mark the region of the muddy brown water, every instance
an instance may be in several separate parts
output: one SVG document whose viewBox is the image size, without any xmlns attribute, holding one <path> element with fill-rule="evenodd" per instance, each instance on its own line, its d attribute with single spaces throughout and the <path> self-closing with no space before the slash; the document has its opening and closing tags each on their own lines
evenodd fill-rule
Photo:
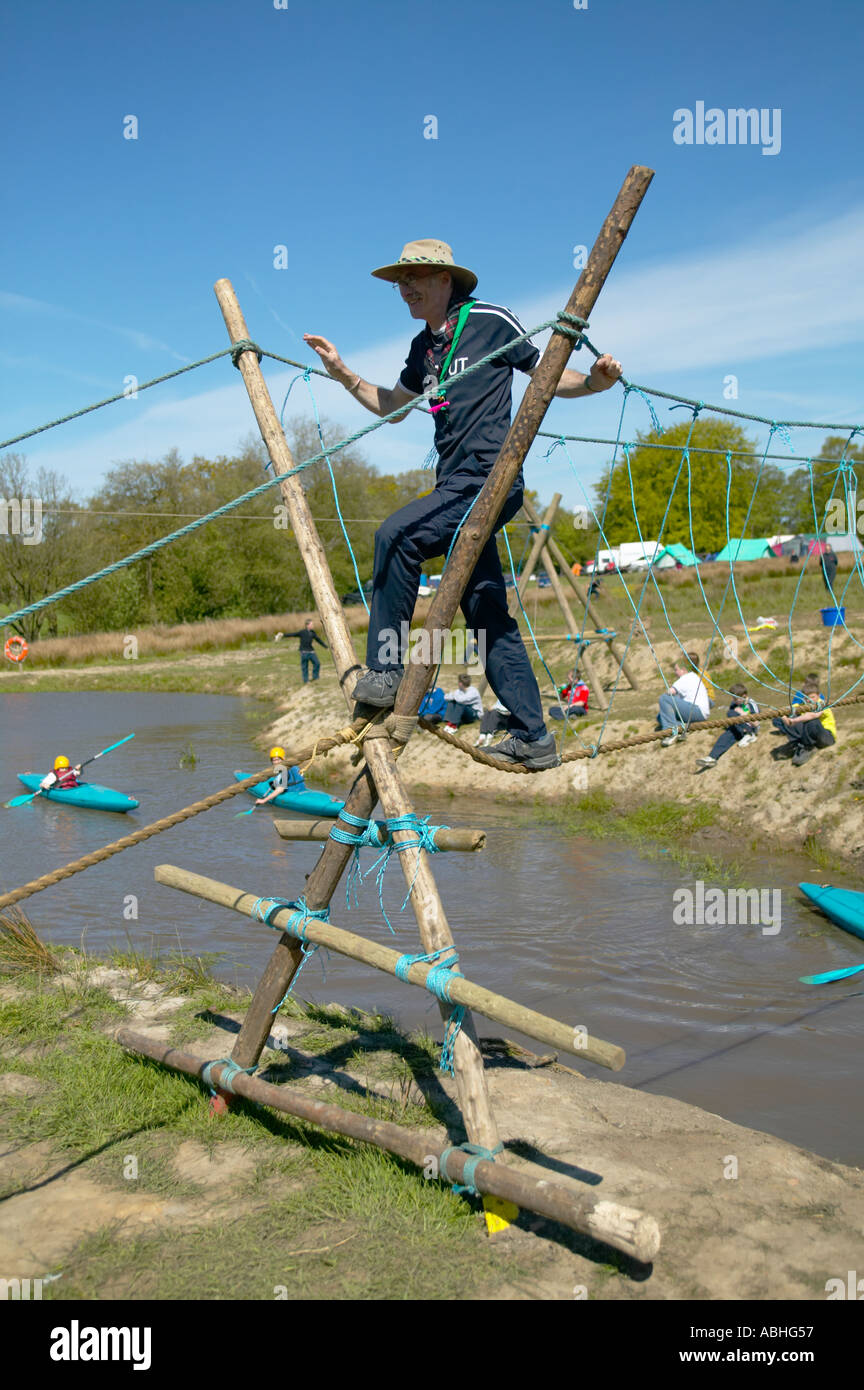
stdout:
<svg viewBox="0 0 864 1390">
<path fill-rule="evenodd" d="M 646 858 L 617 842 L 585 840 L 531 820 L 529 811 L 492 803 L 469 806 L 441 796 L 421 799 L 434 824 L 484 825 L 489 840 L 483 853 L 439 855 L 433 865 L 467 977 L 627 1049 L 627 1065 L 617 1076 L 586 1065 L 586 1073 L 680 1099 L 856 1166 L 864 1164 L 864 1109 L 859 1105 L 864 976 L 830 986 L 807 987 L 797 977 L 864 962 L 864 944 L 814 914 L 796 891 L 797 879 L 825 879 L 811 864 L 783 855 L 751 867 L 751 882 L 767 892 L 761 922 L 713 923 L 709 897 L 699 912 L 698 885 L 668 857 Z M 0 813 L 0 883 L 5 891 L 230 783 L 234 767 L 253 771 L 263 761 L 251 738 L 261 723 L 261 706 L 240 699 L 201 695 L 33 693 L 0 695 L 0 790 L 5 801 L 20 791 L 16 772 L 46 769 L 56 750 L 79 760 L 134 729 L 136 738 L 89 769 L 90 778 L 139 798 L 140 810 L 125 817 L 42 802 Z M 266 813 L 235 819 L 250 803 L 243 795 L 27 901 L 26 912 L 46 938 L 101 954 L 113 946 L 221 954 L 216 973 L 254 986 L 276 939 L 268 929 L 153 882 L 153 867 L 166 861 L 262 894 L 294 897 L 318 857 L 317 845 L 280 842 Z M 425 1026 L 441 1036 L 436 1002 L 425 993 L 341 957 L 318 955 L 300 977 L 298 995 L 391 1013 L 407 1026 Z M 350 912 L 341 886 L 332 905 L 333 922 L 410 950 L 419 950 L 411 907 L 400 913 L 405 883 L 395 860 L 384 878 L 384 903 L 396 933 L 395 942 L 382 919 L 373 873 L 368 875 Z M 194 768 L 179 768 L 180 756 L 191 745 L 198 758 Z M 501 1026 L 477 1018 L 482 1033 L 501 1034 Z"/>
</svg>

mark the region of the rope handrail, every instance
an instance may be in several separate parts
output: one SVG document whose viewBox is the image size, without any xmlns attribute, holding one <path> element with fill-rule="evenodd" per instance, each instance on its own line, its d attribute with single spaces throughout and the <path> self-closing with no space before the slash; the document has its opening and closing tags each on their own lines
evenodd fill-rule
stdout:
<svg viewBox="0 0 864 1390">
<path fill-rule="evenodd" d="M 153 554 L 260 495 L 289 477 L 295 476 L 313 465 L 346 448 L 385 424 L 399 419 L 428 402 L 435 392 L 429 391 L 417 397 L 297 464 L 294 468 L 272 477 L 228 502 L 171 533 L 152 542 L 129 555 L 10 614 L 0 617 L 0 627 L 7 626 L 137 562 Z M 579 332 L 556 318 L 545 322 L 531 330 L 515 337 L 448 379 L 448 385 L 471 375 L 539 332 L 549 328 L 568 336 Z M 255 344 L 243 342 L 201 361 L 213 361 L 217 356 L 236 355 L 237 350 L 263 352 Z M 166 380 L 192 367 L 181 369 L 156 380 Z M 76 413 L 82 414 L 98 405 Z M 117 395 L 110 400 L 121 399 Z"/>
</svg>

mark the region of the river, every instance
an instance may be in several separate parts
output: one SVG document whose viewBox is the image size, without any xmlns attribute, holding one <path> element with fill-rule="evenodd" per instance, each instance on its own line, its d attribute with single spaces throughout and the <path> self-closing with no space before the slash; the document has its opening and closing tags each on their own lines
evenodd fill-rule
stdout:
<svg viewBox="0 0 864 1390">
<path fill-rule="evenodd" d="M 478 854 L 441 854 L 433 865 L 467 977 L 626 1048 L 628 1061 L 616 1082 L 667 1095 L 854 1165 L 864 1161 L 864 1112 L 860 1104 L 860 1036 L 864 975 L 825 988 L 801 985 L 798 976 L 859 963 L 864 945 L 811 912 L 796 892 L 797 878 L 820 878 L 813 867 L 784 855 L 756 867 L 753 880 L 773 895 L 771 925 L 700 925 L 697 884 L 666 858 L 648 859 L 614 842 L 581 839 L 490 802 L 463 807 L 443 796 L 417 807 L 437 824 L 483 825 L 488 831 L 487 849 Z M 78 760 L 134 730 L 136 738 L 89 769 L 85 776 L 135 796 L 142 806 L 127 816 L 76 810 L 39 799 L 28 807 L 1 812 L 0 882 L 6 891 L 228 784 L 235 768 L 253 771 L 265 761 L 251 740 L 261 721 L 261 706 L 238 698 L 199 695 L 29 693 L 0 695 L 0 788 L 6 801 L 18 792 L 17 771 L 45 771 L 57 751 Z M 253 987 L 275 942 L 268 929 L 153 882 L 154 865 L 171 862 L 262 895 L 295 896 L 318 857 L 318 846 L 279 841 L 267 813 L 235 818 L 251 802 L 243 795 L 34 897 L 22 906 L 47 940 L 83 946 L 96 957 L 113 947 L 221 954 L 215 973 Z M 440 1029 L 436 1002 L 423 992 L 333 954 L 323 979 L 320 952 L 297 983 L 300 996 L 389 1012 L 406 1025 Z M 347 911 L 342 886 L 333 899 L 333 922 L 390 943 L 372 875 L 360 890 L 360 905 Z M 400 913 L 405 883 L 395 860 L 386 872 L 385 906 L 404 950 L 419 950 L 411 907 Z M 564 1055 L 561 1059 L 607 1081 L 611 1074 Z M 694 911 L 684 919 L 683 889 L 694 893 Z M 501 1027 L 477 1018 L 481 1032 L 500 1035 Z M 180 768 L 180 756 L 192 746 L 195 766 Z"/>
</svg>

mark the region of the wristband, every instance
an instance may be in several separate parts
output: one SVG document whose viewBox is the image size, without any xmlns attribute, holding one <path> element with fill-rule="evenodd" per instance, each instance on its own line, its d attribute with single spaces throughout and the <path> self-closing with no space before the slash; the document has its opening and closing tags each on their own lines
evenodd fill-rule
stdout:
<svg viewBox="0 0 864 1390">
<path fill-rule="evenodd" d="M 599 392 L 593 388 L 589 384 L 589 380 L 590 374 L 586 376 L 583 385 L 586 391 L 590 394 L 596 394 Z"/>
<path fill-rule="evenodd" d="M 358 373 L 356 380 L 353 385 L 347 387 L 350 394 L 355 394 L 361 383 L 362 379 Z"/>
</svg>

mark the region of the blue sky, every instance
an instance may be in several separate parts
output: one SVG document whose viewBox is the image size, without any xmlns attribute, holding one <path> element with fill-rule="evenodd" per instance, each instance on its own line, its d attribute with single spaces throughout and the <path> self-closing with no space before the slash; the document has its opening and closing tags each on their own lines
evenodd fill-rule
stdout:
<svg viewBox="0 0 864 1390">
<path fill-rule="evenodd" d="M 7 173 L 0 284 L 3 439 L 121 389 L 128 374 L 143 380 L 223 348 L 226 336 L 211 285 L 224 275 L 234 282 L 253 337 L 274 351 L 309 361 L 303 331 L 331 337 L 351 367 L 386 386 L 395 382 L 415 327 L 395 293 L 368 274 L 414 237 L 441 236 L 480 277 L 479 294 L 515 309 L 527 327 L 552 316 L 573 288 L 573 247 L 591 244 L 630 165 L 647 163 L 657 175 L 592 317 L 592 339 L 619 357 L 632 380 L 720 403 L 727 375 L 738 377 L 737 408 L 773 417 L 864 423 L 861 345 L 864 334 L 862 123 L 858 99 L 864 8 L 855 0 L 724 0 L 723 4 L 598 0 L 577 11 L 571 0 L 469 0 L 457 9 L 410 4 L 244 0 L 71 5 L 48 0 L 4 17 L 6 68 L 0 101 Z M 16 446 L 32 461 L 61 471 L 82 498 L 120 460 L 230 453 L 255 426 L 239 376 L 225 360 Z M 700 103 L 722 110 L 743 107 L 781 113 L 779 152 L 765 155 L 758 144 L 676 144 L 673 113 Z M 385 469 L 417 467 L 428 448 L 430 423 L 417 416 L 364 442 L 367 457 Z M 546 421 L 555 430 L 603 436 L 616 432 L 619 391 L 598 401 L 555 402 Z M 562 455 L 546 463 L 535 447 L 527 479 L 545 498 L 558 489 L 572 506 L 583 496 Z M 350 430 L 370 419 L 339 386 L 316 387 L 321 411 Z M 573 455 L 588 485 L 610 451 L 580 444 Z M 291 374 L 270 364 L 267 375 L 278 407 Z M 638 400 L 629 406 L 625 438 L 650 422 Z M 795 433 L 796 453 L 818 452 L 821 434 Z M 138 118 L 138 140 L 123 139 L 124 116 Z M 274 269 L 274 246 L 288 248 L 288 269 Z M 428 115 L 438 118 L 438 139 L 423 139 Z"/>
</svg>

